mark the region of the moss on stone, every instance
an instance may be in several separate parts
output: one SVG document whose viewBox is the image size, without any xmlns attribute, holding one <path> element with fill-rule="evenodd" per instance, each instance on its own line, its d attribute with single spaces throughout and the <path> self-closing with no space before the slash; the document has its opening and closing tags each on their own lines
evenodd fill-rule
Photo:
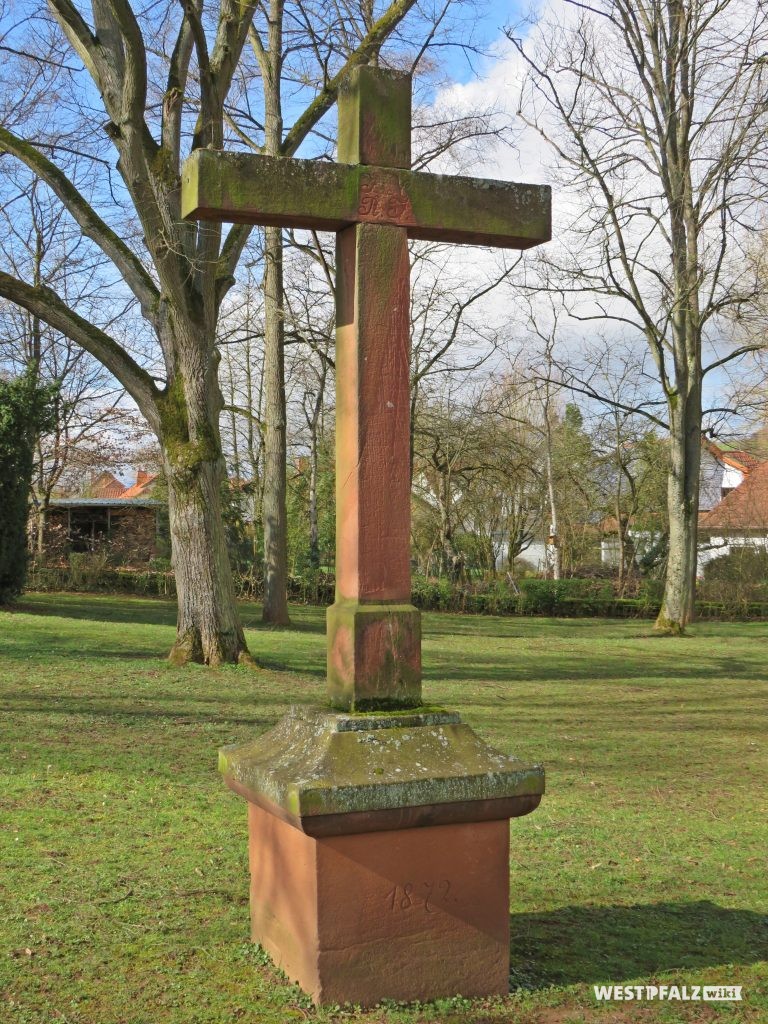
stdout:
<svg viewBox="0 0 768 1024">
<path fill-rule="evenodd" d="M 413 716 L 413 711 L 406 708 L 399 707 L 388 709 L 376 709 L 376 717 L 389 717 L 394 720 L 407 716 Z M 450 714 L 445 707 L 421 703 L 416 706 L 420 715 L 437 714 Z M 359 717 L 360 719 L 370 718 L 370 712 L 363 709 L 355 709 L 345 713 L 351 718 Z"/>
<path fill-rule="evenodd" d="M 339 710 L 367 712 L 417 708 L 421 706 L 420 644 L 421 640 L 420 613 L 414 606 L 407 604 L 362 604 L 356 601 L 340 599 L 327 610 L 328 651 L 327 670 L 328 693 L 331 705 Z"/>
<path fill-rule="evenodd" d="M 551 191 L 545 186 L 432 174 L 391 167 L 341 164 L 204 150 L 194 151 L 185 164 L 182 185 L 182 216 L 194 218 L 337 230 L 358 221 L 406 226 L 410 237 L 517 248 L 524 248 L 548 240 L 551 235 Z"/>
<path fill-rule="evenodd" d="M 343 163 L 377 163 L 410 168 L 411 79 L 409 75 L 368 66 L 359 66 L 350 73 L 340 90 L 338 106 L 338 160 Z"/>
<path fill-rule="evenodd" d="M 350 716 L 294 708 L 275 728 L 247 746 L 222 748 L 219 769 L 238 786 L 238 792 L 252 793 L 257 802 L 263 798 L 295 815 L 337 814 L 537 794 L 544 792 L 544 772 L 540 766 L 526 764 L 491 748 L 453 713 L 413 714 L 398 722 L 398 716 L 378 716 L 366 727 L 349 729 Z"/>
</svg>

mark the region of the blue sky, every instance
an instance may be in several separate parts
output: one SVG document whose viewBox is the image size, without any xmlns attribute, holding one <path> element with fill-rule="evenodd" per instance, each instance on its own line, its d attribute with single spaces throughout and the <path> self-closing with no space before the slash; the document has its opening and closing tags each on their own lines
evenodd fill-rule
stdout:
<svg viewBox="0 0 768 1024">
<path fill-rule="evenodd" d="M 479 0 L 474 6 L 475 24 L 477 35 L 476 43 L 483 48 L 490 48 L 503 37 L 504 26 L 513 25 L 532 7 L 531 0 Z M 464 83 L 473 78 L 473 71 L 466 59 L 458 49 L 443 54 L 442 58 L 449 73 L 457 82 Z M 481 60 L 475 64 L 475 73 L 483 68 L 485 62 Z"/>
</svg>

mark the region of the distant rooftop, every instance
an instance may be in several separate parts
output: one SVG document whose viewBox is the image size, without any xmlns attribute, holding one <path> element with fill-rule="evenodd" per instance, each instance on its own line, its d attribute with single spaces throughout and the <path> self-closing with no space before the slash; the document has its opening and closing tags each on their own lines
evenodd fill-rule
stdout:
<svg viewBox="0 0 768 1024">
<path fill-rule="evenodd" d="M 749 452 L 704 439 L 705 446 L 714 457 L 720 461 L 745 473 L 749 473 L 762 464 L 764 460 Z"/>
<path fill-rule="evenodd" d="M 50 504 L 62 507 L 77 505 L 83 507 L 97 505 L 115 507 L 120 507 L 120 503 L 147 504 L 156 504 L 158 503 L 146 500 L 158 478 L 157 474 L 138 469 L 135 482 L 130 486 L 123 485 L 110 471 L 101 472 L 86 489 L 87 496 L 79 497 L 71 495 L 53 500 Z M 133 499 L 143 499 L 138 501 Z"/>
<path fill-rule="evenodd" d="M 726 531 L 731 530 L 744 531 L 768 529 L 768 463 L 763 463 L 751 472 L 738 487 L 729 492 L 715 508 L 708 512 L 702 513 L 699 518 L 699 528 L 706 531 L 721 530 Z"/>
<path fill-rule="evenodd" d="M 158 474 L 154 474 L 139 470 L 137 473 L 137 478 L 135 483 L 124 491 L 122 496 L 126 498 L 131 498 L 138 497 L 150 490 L 157 479 Z"/>
</svg>

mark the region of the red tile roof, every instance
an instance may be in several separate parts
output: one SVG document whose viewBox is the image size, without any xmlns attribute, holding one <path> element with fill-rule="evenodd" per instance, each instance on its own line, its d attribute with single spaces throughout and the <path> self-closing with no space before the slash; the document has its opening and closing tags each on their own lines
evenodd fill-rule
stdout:
<svg viewBox="0 0 768 1024">
<path fill-rule="evenodd" d="M 762 460 L 758 457 L 750 453 L 743 450 L 731 449 L 724 449 L 708 439 L 704 439 L 704 444 L 708 451 L 717 459 L 722 462 L 747 474 L 762 464 Z"/>
<path fill-rule="evenodd" d="M 106 471 L 99 475 L 92 484 L 90 489 L 93 497 L 98 498 L 118 498 L 123 496 L 126 492 L 126 487 L 112 474 Z"/>
<path fill-rule="evenodd" d="M 122 497 L 129 498 L 144 496 L 148 493 L 157 478 L 158 474 L 153 474 L 138 470 L 136 482 L 130 487 L 123 492 Z"/>
<path fill-rule="evenodd" d="M 716 530 L 768 530 L 768 463 L 761 463 L 748 474 L 740 485 L 728 494 L 715 508 L 699 517 L 699 527 L 709 531 Z"/>
<path fill-rule="evenodd" d="M 721 457 L 723 461 L 740 469 L 750 472 L 762 464 L 762 460 L 758 457 L 748 452 L 741 450 L 731 450 L 723 452 Z"/>
</svg>

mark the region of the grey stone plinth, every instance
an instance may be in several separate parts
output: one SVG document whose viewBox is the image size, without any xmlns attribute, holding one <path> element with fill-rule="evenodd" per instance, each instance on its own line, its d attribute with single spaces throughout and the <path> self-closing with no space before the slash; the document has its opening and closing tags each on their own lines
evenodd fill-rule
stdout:
<svg viewBox="0 0 768 1024">
<path fill-rule="evenodd" d="M 535 810 L 544 791 L 544 768 L 528 764 L 489 747 L 456 713 L 439 710 L 363 715 L 336 713 L 295 707 L 270 731 L 249 744 L 224 748 L 220 753 L 220 767 L 230 788 L 308 834 L 318 836 L 514 817 Z"/>
</svg>

